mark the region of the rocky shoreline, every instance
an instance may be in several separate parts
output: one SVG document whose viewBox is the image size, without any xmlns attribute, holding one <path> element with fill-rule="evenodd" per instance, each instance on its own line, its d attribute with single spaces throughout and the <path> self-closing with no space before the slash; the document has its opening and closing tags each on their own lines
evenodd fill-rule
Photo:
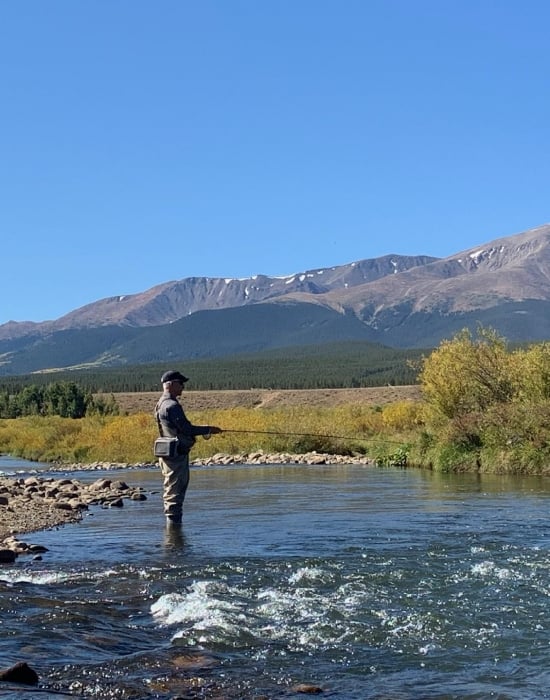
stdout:
<svg viewBox="0 0 550 700">
<path fill-rule="evenodd" d="M 140 487 L 129 487 L 125 481 L 100 478 L 90 484 L 84 484 L 75 479 L 46 477 L 42 478 L 33 476 L 25 478 L 0 478 L 0 563 L 11 563 L 21 554 L 39 555 L 45 550 L 19 540 L 17 535 L 48 529 L 79 521 L 84 511 L 95 505 L 105 508 L 122 507 L 124 499 L 139 501 L 146 500 L 146 496 Z"/>
<path fill-rule="evenodd" d="M 349 464 L 370 465 L 374 464 L 374 460 L 364 455 L 338 455 L 313 451 L 301 454 L 281 453 L 267 453 L 260 450 L 254 452 L 233 454 L 219 453 L 207 458 L 193 459 L 190 463 L 192 467 L 211 466 L 224 466 L 232 464 L 260 465 L 271 464 L 289 464 L 322 465 Z M 86 464 L 78 463 L 54 463 L 48 472 L 68 472 L 98 470 L 135 469 L 152 468 L 156 467 L 156 463 L 125 463 L 101 461 Z"/>
<path fill-rule="evenodd" d="M 10 477 L 0 477 L 0 564 L 13 562 L 22 553 L 39 558 L 44 549 L 21 541 L 17 536 L 42 530 L 55 528 L 81 520 L 84 512 L 92 506 L 103 508 L 123 507 L 124 498 L 136 501 L 146 500 L 147 496 L 140 487 L 131 487 L 124 480 L 101 478 L 87 485 L 75 478 L 32 476 L 24 478 Z M 209 458 L 192 460 L 191 467 L 224 466 L 234 464 L 258 465 L 263 464 L 292 464 L 315 465 L 353 464 L 372 465 L 373 460 L 364 456 L 347 456 L 313 452 L 302 454 L 270 453 L 258 452 L 232 455 L 219 453 Z M 52 464 L 47 473 L 62 472 L 129 470 L 156 467 L 154 463 L 131 464 L 127 463 L 96 462 L 88 464 Z"/>
</svg>

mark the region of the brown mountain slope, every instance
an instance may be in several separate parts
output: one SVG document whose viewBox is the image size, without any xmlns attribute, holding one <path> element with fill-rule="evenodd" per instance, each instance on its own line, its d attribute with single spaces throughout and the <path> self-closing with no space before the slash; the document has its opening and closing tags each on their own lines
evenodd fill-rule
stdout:
<svg viewBox="0 0 550 700">
<path fill-rule="evenodd" d="M 424 256 L 410 257 L 391 256 L 279 278 L 260 276 L 243 280 L 192 278 L 166 283 L 136 295 L 105 299 L 76 310 L 58 320 L 41 324 L 5 324 L 0 327 L 0 374 L 20 374 L 60 367 L 92 367 L 160 362 L 168 358 L 203 358 L 252 353 L 286 347 L 362 340 L 400 348 L 431 348 L 465 327 L 474 329 L 480 324 L 492 327 L 513 342 L 545 340 L 550 337 L 550 224 L 532 230 L 490 242 L 440 260 Z"/>
<path fill-rule="evenodd" d="M 514 236 L 497 239 L 486 244 L 425 265 L 407 270 L 399 275 L 389 276 L 348 289 L 331 291 L 314 297 L 303 293 L 295 293 L 279 298 L 279 302 L 290 299 L 322 304 L 337 310 L 350 309 L 364 319 L 366 308 L 375 315 L 382 310 L 408 302 L 412 311 L 464 312 L 492 307 L 503 301 L 521 301 L 527 299 L 550 300 L 550 224 Z"/>
<path fill-rule="evenodd" d="M 43 334 L 70 329 L 116 325 L 136 327 L 156 326 L 171 323 L 199 311 L 233 308 L 275 299 L 291 292 L 302 292 L 314 297 L 332 290 L 343 290 L 398 274 L 417 266 L 423 266 L 437 259 L 429 256 L 410 256 L 389 255 L 374 259 L 368 259 L 329 268 L 312 270 L 282 277 L 271 277 L 260 275 L 244 279 L 193 277 L 164 283 L 137 294 L 105 298 L 76 309 L 56 320 L 41 323 L 9 322 L 0 326 L 0 339 L 12 339 L 32 334 Z"/>
</svg>

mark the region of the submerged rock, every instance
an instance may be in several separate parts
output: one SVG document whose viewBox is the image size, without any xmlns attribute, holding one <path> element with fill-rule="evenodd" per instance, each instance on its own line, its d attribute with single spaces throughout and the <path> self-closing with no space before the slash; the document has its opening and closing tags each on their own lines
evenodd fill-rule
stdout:
<svg viewBox="0 0 550 700">
<path fill-rule="evenodd" d="M 17 553 L 10 549 L 0 549 L 0 564 L 5 563 L 13 563 L 17 557 Z"/>
<path fill-rule="evenodd" d="M 0 681 L 16 683 L 27 685 L 37 685 L 39 678 L 36 672 L 24 662 L 19 662 L 12 666 L 4 670 L 0 670 Z"/>
<path fill-rule="evenodd" d="M 292 690 L 297 693 L 308 694 L 318 694 L 323 693 L 323 689 L 321 687 L 311 684 L 301 683 L 294 686 Z"/>
</svg>

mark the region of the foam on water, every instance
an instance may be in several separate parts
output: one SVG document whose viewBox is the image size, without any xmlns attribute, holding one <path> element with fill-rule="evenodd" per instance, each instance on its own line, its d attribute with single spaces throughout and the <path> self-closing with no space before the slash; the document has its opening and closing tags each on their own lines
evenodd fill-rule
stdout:
<svg viewBox="0 0 550 700">
<path fill-rule="evenodd" d="M 76 580 L 77 577 L 73 574 L 55 571 L 34 571 L 15 569 L 8 569 L 2 568 L 0 571 L 0 582 L 8 584 L 23 583 L 29 583 L 37 585 L 54 585 Z"/>
<path fill-rule="evenodd" d="M 472 566 L 471 569 L 472 574 L 482 577 L 495 577 L 502 580 L 508 579 L 513 577 L 518 579 L 518 575 L 515 575 L 507 568 L 498 567 L 493 561 L 483 561 Z"/>
<path fill-rule="evenodd" d="M 293 574 L 289 578 L 289 583 L 292 584 L 306 583 L 310 581 L 322 580 L 326 573 L 324 570 L 318 567 L 301 567 Z"/>
<path fill-rule="evenodd" d="M 151 607 L 151 613 L 160 624 L 168 626 L 184 623 L 183 627 L 174 636 L 181 637 L 187 635 L 191 631 L 201 633 L 201 641 L 205 641 L 208 633 L 223 632 L 224 636 L 234 634 L 237 628 L 237 622 L 241 621 L 241 608 L 235 601 L 235 592 L 231 590 L 225 585 L 209 581 L 197 581 L 191 585 L 188 592 L 183 594 L 175 593 L 161 596 Z"/>
<path fill-rule="evenodd" d="M 23 569 L 17 568 L 0 568 L 0 582 L 8 584 L 23 583 L 27 583 L 39 586 L 50 586 L 58 584 L 76 583 L 80 581 L 90 581 L 88 580 L 102 581 L 111 577 L 118 576 L 120 572 L 114 569 L 90 573 L 89 571 L 78 571 L 40 570 L 27 568 Z"/>
</svg>

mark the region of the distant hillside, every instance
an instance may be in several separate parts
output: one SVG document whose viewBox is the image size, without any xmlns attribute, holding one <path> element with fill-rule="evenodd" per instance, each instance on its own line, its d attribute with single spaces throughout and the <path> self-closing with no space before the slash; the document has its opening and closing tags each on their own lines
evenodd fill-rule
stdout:
<svg viewBox="0 0 550 700">
<path fill-rule="evenodd" d="M 349 341 L 366 341 L 396 348 L 430 348 L 465 327 L 490 326 L 512 342 L 536 341 L 550 339 L 550 224 L 532 230 L 492 241 L 442 259 L 425 256 L 390 255 L 323 270 L 314 270 L 282 278 L 258 276 L 244 280 L 193 278 L 162 284 L 141 294 L 105 299 L 76 310 L 58 320 L 42 323 L 10 323 L 0 326 L 0 375 L 17 375 L 57 368 L 92 368 L 227 357 L 281 348 Z"/>
<path fill-rule="evenodd" d="M 411 385 L 416 383 L 418 365 L 424 351 L 394 349 L 362 341 L 347 342 L 295 347 L 207 360 L 203 359 L 180 362 L 145 364 L 121 367 L 86 369 L 0 377 L 0 391 L 5 390 L 11 393 L 31 384 L 47 384 L 51 382 L 74 381 L 92 393 L 160 391 L 160 378 L 166 369 L 176 367 L 191 378 L 187 390 L 213 390 L 284 389 L 351 388 L 396 385 Z"/>
</svg>

